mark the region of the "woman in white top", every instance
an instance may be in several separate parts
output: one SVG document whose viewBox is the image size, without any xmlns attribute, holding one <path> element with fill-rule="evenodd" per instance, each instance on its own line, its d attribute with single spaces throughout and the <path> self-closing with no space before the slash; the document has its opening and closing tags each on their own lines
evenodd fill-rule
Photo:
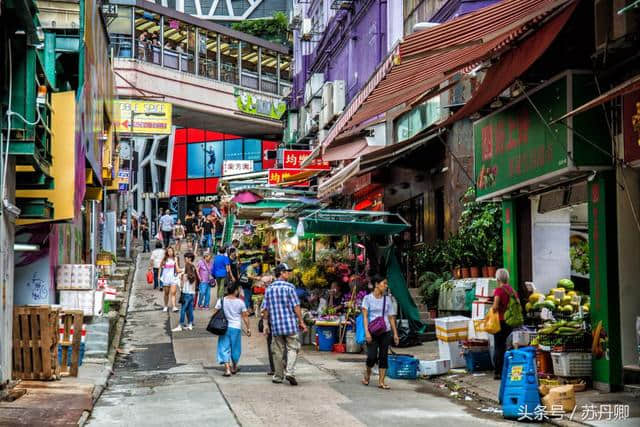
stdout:
<svg viewBox="0 0 640 427">
<path fill-rule="evenodd" d="M 193 253 L 187 253 L 184 255 L 185 263 L 185 271 L 182 277 L 182 285 L 181 290 L 183 301 L 181 308 L 179 323 L 177 327 L 171 330 L 174 332 L 182 331 L 182 324 L 189 330 L 193 330 L 194 312 L 194 303 L 196 287 L 200 280 L 198 272 L 194 264 L 193 265 L 195 257 Z M 189 323 L 187 326 L 185 323 L 185 314 L 188 319 Z"/>
<path fill-rule="evenodd" d="M 377 362 L 379 371 L 378 387 L 382 389 L 389 389 L 389 386 L 385 384 L 385 378 L 388 365 L 388 352 L 392 339 L 396 347 L 399 343 L 399 339 L 395 320 L 396 314 L 396 310 L 391 297 L 386 295 L 388 286 L 387 279 L 379 275 L 374 275 L 371 280 L 375 287 L 373 291 L 364 297 L 362 304 L 362 312 L 367 345 L 367 351 L 366 370 L 362 382 L 365 386 L 369 384 L 372 368 Z M 383 325 L 379 331 L 371 332 L 369 326 L 373 322 L 379 323 L 378 318 L 383 320 Z"/>
<path fill-rule="evenodd" d="M 242 323 L 244 322 L 247 336 L 251 336 L 248 317 L 248 313 L 243 299 L 239 297 L 239 287 L 237 283 L 230 283 L 226 289 L 226 297 L 218 299 L 215 307 L 214 314 L 223 307 L 228 326 L 225 335 L 220 336 L 218 340 L 217 353 L 217 357 L 218 363 L 224 364 L 225 368 L 224 376 L 229 376 L 238 372 L 238 364 L 241 354 Z"/>
<path fill-rule="evenodd" d="M 171 302 L 174 313 L 179 310 L 176 306 L 176 300 L 177 286 L 179 281 L 178 274 L 182 272 L 179 263 L 179 261 L 175 254 L 173 247 L 167 247 L 164 258 L 161 263 L 161 273 L 160 280 L 164 293 L 164 306 L 163 311 L 167 313 L 168 309 L 169 297 L 171 297 Z"/>
<path fill-rule="evenodd" d="M 173 229 L 173 237 L 175 241 L 176 250 L 180 253 L 182 239 L 183 240 L 185 237 L 185 229 L 180 219 L 178 219 Z"/>
</svg>

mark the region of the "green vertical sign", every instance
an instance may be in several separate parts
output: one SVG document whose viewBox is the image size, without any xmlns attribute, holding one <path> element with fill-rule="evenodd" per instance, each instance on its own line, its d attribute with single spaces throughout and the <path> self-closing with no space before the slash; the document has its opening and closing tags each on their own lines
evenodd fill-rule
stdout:
<svg viewBox="0 0 640 427">
<path fill-rule="evenodd" d="M 503 256 L 503 266 L 510 272 L 510 285 L 517 290 L 518 278 L 517 247 L 517 234 L 515 208 L 515 200 L 504 200 L 502 204 Z"/>
<path fill-rule="evenodd" d="M 613 388 L 622 384 L 622 371 L 620 343 L 619 300 L 617 272 L 617 257 L 616 226 L 615 221 L 609 219 L 616 217 L 615 194 L 615 172 L 599 173 L 596 178 L 589 183 L 588 190 L 590 266 L 590 279 L 591 315 L 592 329 L 598 340 L 593 349 L 593 383 L 607 384 Z"/>
</svg>

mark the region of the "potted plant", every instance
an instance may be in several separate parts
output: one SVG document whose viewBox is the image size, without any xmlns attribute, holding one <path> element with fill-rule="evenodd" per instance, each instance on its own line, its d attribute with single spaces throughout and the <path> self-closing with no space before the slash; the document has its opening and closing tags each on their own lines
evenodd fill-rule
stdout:
<svg viewBox="0 0 640 427">
<path fill-rule="evenodd" d="M 420 294 L 422 298 L 422 303 L 425 304 L 430 314 L 431 318 L 435 318 L 436 316 L 437 309 L 440 291 L 442 284 L 452 279 L 452 274 L 446 271 L 438 275 L 436 272 L 426 272 L 421 275 L 419 279 L 420 289 Z"/>
</svg>

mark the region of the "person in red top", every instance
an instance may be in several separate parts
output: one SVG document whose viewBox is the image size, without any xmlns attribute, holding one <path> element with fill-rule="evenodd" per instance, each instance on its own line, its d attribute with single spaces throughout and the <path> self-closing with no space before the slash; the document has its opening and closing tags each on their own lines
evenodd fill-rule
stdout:
<svg viewBox="0 0 640 427">
<path fill-rule="evenodd" d="M 493 292 L 493 310 L 499 314 L 500 324 L 500 331 L 494 335 L 495 342 L 494 369 L 494 379 L 500 379 L 506 350 L 506 342 L 508 337 L 513 330 L 504 320 L 505 313 L 508 307 L 510 296 L 514 294 L 517 299 L 519 294 L 509 285 L 509 273 L 506 269 L 502 268 L 496 271 L 497 288 Z"/>
</svg>

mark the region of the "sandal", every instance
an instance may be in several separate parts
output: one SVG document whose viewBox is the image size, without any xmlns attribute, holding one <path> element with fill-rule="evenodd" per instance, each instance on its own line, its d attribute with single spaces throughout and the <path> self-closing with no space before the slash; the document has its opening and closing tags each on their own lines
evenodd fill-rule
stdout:
<svg viewBox="0 0 640 427">
<path fill-rule="evenodd" d="M 391 387 L 385 384 L 380 384 L 379 383 L 378 388 L 385 390 L 389 390 Z"/>
<path fill-rule="evenodd" d="M 361 381 L 363 385 L 368 386 L 370 381 L 369 379 L 363 378 Z"/>
</svg>

